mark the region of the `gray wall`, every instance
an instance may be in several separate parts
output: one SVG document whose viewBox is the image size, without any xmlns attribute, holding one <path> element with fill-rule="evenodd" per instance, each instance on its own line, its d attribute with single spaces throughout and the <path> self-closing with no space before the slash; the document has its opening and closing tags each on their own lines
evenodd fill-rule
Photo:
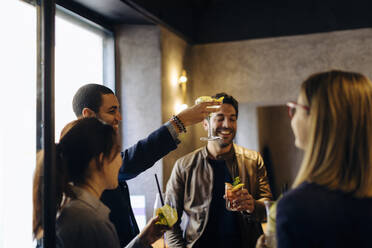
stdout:
<svg viewBox="0 0 372 248">
<path fill-rule="evenodd" d="M 191 80 L 192 74 L 189 63 L 190 45 L 173 33 L 165 29 L 161 29 L 161 40 L 162 62 L 162 103 L 163 122 L 166 122 L 175 112 L 175 105 L 183 103 L 188 104 L 189 106 L 193 105 L 193 100 L 191 97 L 193 84 Z M 165 190 L 165 185 L 169 177 L 176 159 L 192 151 L 195 147 L 194 143 L 193 128 L 188 126 L 187 133 L 179 136 L 181 143 L 175 151 L 164 157 L 163 163 L 164 192 Z M 184 68 L 187 72 L 187 76 L 189 79 L 184 89 L 176 82 L 181 74 Z"/>
<path fill-rule="evenodd" d="M 212 94 L 218 91 L 226 91 L 237 97 L 240 102 L 261 104 L 266 105 L 279 104 L 296 98 L 301 82 L 310 74 L 316 72 L 333 68 L 359 71 L 371 77 L 372 53 L 372 29 L 360 29 L 360 30 L 336 32 L 276 38 L 198 45 L 192 47 L 192 66 L 193 96 L 204 94 Z"/>
<path fill-rule="evenodd" d="M 249 149 L 259 151 L 258 140 L 259 136 L 257 131 L 258 129 L 257 106 L 256 104 L 244 103 L 239 103 L 239 114 L 237 123 L 238 131 L 235 140 L 236 143 Z"/>
<path fill-rule="evenodd" d="M 151 132 L 160 127 L 162 122 L 161 81 L 161 63 L 160 40 L 160 32 L 159 28 L 155 26 L 139 25 L 122 25 L 117 27 L 116 51 L 117 57 L 117 85 L 118 91 L 121 96 L 120 100 L 123 117 L 122 125 L 123 147 L 126 148 L 134 144 L 139 140 L 146 137 Z M 136 194 L 145 195 L 147 208 L 146 211 L 147 218 L 152 217 L 155 198 L 157 190 L 154 176 L 155 172 L 162 181 L 162 161 L 159 161 L 155 166 L 141 174 L 137 177 L 128 181 L 129 188 L 132 195 Z"/>
</svg>

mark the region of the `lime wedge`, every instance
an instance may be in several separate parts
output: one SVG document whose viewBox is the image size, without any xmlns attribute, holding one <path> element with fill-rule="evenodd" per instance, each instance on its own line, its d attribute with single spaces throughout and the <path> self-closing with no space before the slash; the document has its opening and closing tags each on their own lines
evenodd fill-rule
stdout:
<svg viewBox="0 0 372 248">
<path fill-rule="evenodd" d="M 234 192 L 238 190 L 244 186 L 244 185 L 245 184 L 241 183 L 237 185 L 232 188 L 232 192 Z"/>
<path fill-rule="evenodd" d="M 166 204 L 163 207 L 159 208 L 156 210 L 156 214 L 159 216 L 159 220 L 155 223 L 158 224 L 167 225 L 170 227 L 171 227 L 177 222 L 178 218 L 177 212 L 176 209 L 173 208 Z"/>
</svg>

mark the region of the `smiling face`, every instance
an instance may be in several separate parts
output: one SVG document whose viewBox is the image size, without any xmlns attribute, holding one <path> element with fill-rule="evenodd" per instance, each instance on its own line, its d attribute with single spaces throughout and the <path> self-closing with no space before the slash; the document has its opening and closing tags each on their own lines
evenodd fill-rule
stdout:
<svg viewBox="0 0 372 248">
<path fill-rule="evenodd" d="M 113 94 L 105 94 L 101 96 L 102 98 L 102 103 L 97 114 L 97 118 L 98 118 L 107 124 L 113 126 L 115 130 L 118 130 L 119 124 L 119 123 L 122 119 L 122 118 L 119 107 L 119 103 L 116 96 Z"/>
<path fill-rule="evenodd" d="M 293 132 L 295 136 L 295 146 L 303 150 L 305 149 L 308 142 L 308 138 L 310 129 L 310 117 L 308 111 L 304 108 L 297 104 L 296 108 L 295 113 L 291 121 L 291 125 Z M 308 106 L 308 103 L 303 93 L 301 93 L 298 98 L 298 103 L 305 106 Z"/>
<path fill-rule="evenodd" d="M 213 135 L 223 138 L 217 141 L 221 147 L 226 147 L 232 144 L 234 138 L 236 134 L 237 126 L 237 117 L 235 109 L 231 104 L 222 104 L 219 111 L 212 114 L 210 121 L 211 126 Z M 204 119 L 204 128 L 207 130 L 209 123 Z"/>
</svg>

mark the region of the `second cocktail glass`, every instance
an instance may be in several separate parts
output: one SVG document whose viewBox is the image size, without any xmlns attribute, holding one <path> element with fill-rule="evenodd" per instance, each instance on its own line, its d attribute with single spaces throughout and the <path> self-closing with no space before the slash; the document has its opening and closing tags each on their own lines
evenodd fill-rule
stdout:
<svg viewBox="0 0 372 248">
<path fill-rule="evenodd" d="M 223 139 L 221 137 L 215 136 L 214 137 L 211 125 L 211 114 L 206 117 L 208 124 L 208 137 L 201 137 L 200 140 L 205 141 L 211 141 Z M 220 99 L 215 99 L 209 96 L 201 96 L 196 99 L 195 104 L 198 104 L 204 102 L 211 102 L 215 101 L 222 102 L 223 98 L 224 97 L 218 98 Z M 221 107 L 218 105 L 214 105 L 216 106 L 209 106 L 209 108 L 217 108 Z"/>
<path fill-rule="evenodd" d="M 274 201 L 271 201 L 267 200 L 265 201 L 264 201 L 267 217 L 267 223 L 265 233 L 265 243 L 266 247 L 271 248 L 275 248 L 277 247 L 276 236 L 276 227 L 275 229 L 276 221 L 276 206 Z"/>
</svg>

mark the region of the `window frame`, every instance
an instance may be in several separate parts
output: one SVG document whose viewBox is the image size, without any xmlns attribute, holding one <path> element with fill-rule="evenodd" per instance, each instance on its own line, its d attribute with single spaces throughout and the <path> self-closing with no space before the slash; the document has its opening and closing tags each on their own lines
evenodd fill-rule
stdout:
<svg viewBox="0 0 372 248">
<path fill-rule="evenodd" d="M 44 230 L 43 245 L 47 248 L 56 246 L 55 227 L 55 220 L 56 212 L 55 205 L 56 201 L 55 196 L 55 179 L 56 175 L 55 166 L 56 157 L 55 150 L 55 110 L 54 106 L 55 96 L 55 53 L 54 49 L 55 45 L 55 16 L 57 15 L 94 32 L 98 32 L 103 38 L 103 81 L 105 85 L 116 91 L 115 58 L 115 32 L 111 25 L 99 21 L 100 24 L 91 20 L 92 18 L 87 18 L 87 15 L 79 15 L 82 9 L 77 8 L 76 11 L 57 5 L 55 0 L 22 0 L 37 7 L 37 93 L 36 144 L 37 150 L 44 149 L 44 159 L 43 204 L 43 226 Z"/>
</svg>

